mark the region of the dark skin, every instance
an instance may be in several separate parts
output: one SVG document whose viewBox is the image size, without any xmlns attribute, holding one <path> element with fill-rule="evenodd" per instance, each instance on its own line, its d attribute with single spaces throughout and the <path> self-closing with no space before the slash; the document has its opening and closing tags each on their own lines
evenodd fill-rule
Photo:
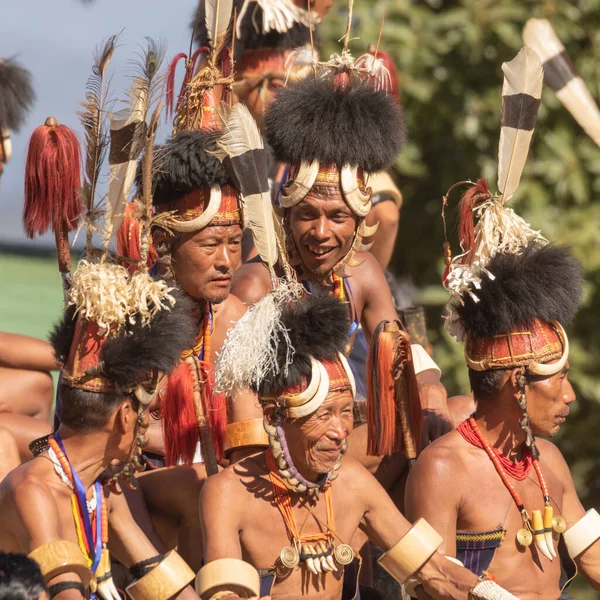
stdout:
<svg viewBox="0 0 600 600">
<path fill-rule="evenodd" d="M 310 280 L 319 285 L 326 285 L 334 267 L 346 254 L 351 247 L 357 220 L 337 190 L 334 196 L 317 194 L 313 190 L 298 205 L 288 210 L 289 229 L 302 266 Z M 350 278 L 355 308 L 368 341 L 381 320 L 396 321 L 397 313 L 384 274 L 376 259 L 367 252 L 355 255 L 363 263 L 359 266 L 346 268 Z M 429 371 L 417 375 L 425 417 L 424 428 L 428 441 L 435 439 L 451 429 L 451 420 L 446 404 L 446 393 L 438 378 Z M 251 262 L 243 265 L 236 273 L 231 292 L 248 304 L 253 304 L 266 295 L 270 288 L 270 279 L 268 270 L 262 262 Z"/>
<path fill-rule="evenodd" d="M 247 307 L 236 297 L 229 294 L 234 271 L 240 263 L 242 230 L 239 225 L 226 226 L 209 226 L 198 232 L 180 234 L 172 243 L 172 266 L 176 280 L 188 295 L 198 302 L 198 321 L 201 328 L 202 311 L 207 301 L 212 302 L 214 319 L 211 340 L 211 352 L 213 360 L 220 350 L 229 329 L 245 312 Z M 202 566 L 202 547 L 197 542 L 201 535 L 197 498 L 207 473 L 202 462 L 189 467 L 176 467 L 149 471 L 141 475 L 139 479 L 141 493 L 127 491 L 128 500 L 139 523 L 145 531 L 149 531 L 144 515 L 149 512 L 153 524 L 167 548 L 178 547 L 181 555 L 195 571 Z M 239 393 L 231 403 L 230 422 L 261 417 L 262 413 L 255 395 L 249 391 Z M 150 418 L 148 451 L 164 454 L 164 442 L 160 420 Z M 159 242 L 164 234 L 157 230 L 155 237 Z M 233 452 L 232 460 L 238 458 Z"/>
<path fill-rule="evenodd" d="M 445 538 L 445 554 L 456 557 L 455 532 L 481 532 L 493 530 L 501 526 L 508 532 L 495 554 L 489 569 L 501 585 L 522 600 L 555 600 L 559 595 L 560 560 L 550 561 L 532 545 L 525 549 L 517 545 L 515 538 L 517 530 L 523 526 L 519 512 L 485 451 L 470 445 L 458 432 L 454 431 L 434 443 L 422 453 L 410 473 L 406 493 L 406 509 L 408 518 L 425 517 Z M 518 423 L 522 414 L 517 402 L 519 391 L 516 369 L 507 372 L 502 388 L 490 398 L 477 398 L 476 420 L 484 438 L 511 460 L 521 459 L 525 436 Z M 535 435 L 550 437 L 556 434 L 568 414 L 575 395 L 568 379 L 568 367 L 552 376 L 539 379 L 527 387 L 527 401 L 531 428 Z M 568 466 L 557 447 L 547 440 L 537 439 L 541 468 L 548 486 L 555 514 L 561 514 L 569 527 L 583 517 L 585 512 L 578 498 Z M 579 571 L 596 590 L 600 589 L 600 542 L 596 542 L 576 560 Z M 536 475 L 533 469 L 524 481 L 510 480 L 529 511 L 543 508 L 543 499 Z M 431 493 L 442 489 L 444 493 Z"/>
<path fill-rule="evenodd" d="M 71 491 L 59 478 L 46 452 L 17 468 L 0 484 L 0 548 L 5 551 L 27 553 L 48 542 L 61 539 L 77 543 L 77 536 L 71 508 Z M 59 430 L 70 462 L 78 473 L 90 499 L 94 482 L 113 461 L 121 462 L 127 460 L 132 450 L 137 430 L 137 410 L 129 399 L 125 399 L 115 409 L 104 426 L 93 432 L 80 433 L 74 429 L 61 425 Z M 105 496 L 108 503 L 110 532 L 108 549 L 122 562 L 128 566 L 157 554 L 159 550 L 144 534 L 136 524 L 123 497 L 111 495 L 105 488 Z M 54 597 L 63 600 L 81 600 L 80 591 L 69 589 Z M 48 581 L 49 586 L 64 581 L 80 581 L 75 573 L 66 573 Z M 177 597 L 184 598 L 198 598 L 189 586 Z"/>
<path fill-rule="evenodd" d="M 264 453 L 242 460 L 208 480 L 202 491 L 201 508 L 207 562 L 225 557 L 243 559 L 257 568 L 271 568 L 282 548 L 290 544 L 284 522 L 274 501 Z M 377 481 L 356 461 L 344 457 L 338 479 L 331 485 L 337 540 L 349 543 L 360 526 L 375 543 L 384 548 L 392 547 L 411 527 Z M 286 419 L 283 424 L 293 463 L 304 477 L 314 480 L 334 464 L 353 425 L 352 411 L 353 399 L 349 392 L 336 392 L 328 395 L 323 404 L 315 413 L 300 419 Z M 342 573 L 307 577 L 304 569 L 296 569 L 289 576 L 273 585 L 272 596 L 275 600 L 297 598 L 336 600 L 341 597 Z M 474 575 L 449 563 L 437 553 L 421 570 L 419 576 L 433 596 L 440 598 L 464 598 L 477 581 Z M 312 514 L 307 517 L 307 506 L 323 523 L 327 520 L 324 494 L 312 502 L 292 492 L 292 502 L 296 523 L 305 523 L 303 530 L 307 534 L 320 532 L 318 521 Z"/>
</svg>

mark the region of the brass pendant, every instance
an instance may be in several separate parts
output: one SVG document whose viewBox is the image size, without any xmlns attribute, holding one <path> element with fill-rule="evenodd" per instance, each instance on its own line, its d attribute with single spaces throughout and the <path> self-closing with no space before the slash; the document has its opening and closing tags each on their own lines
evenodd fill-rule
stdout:
<svg viewBox="0 0 600 600">
<path fill-rule="evenodd" d="M 341 544 L 335 547 L 334 553 L 335 559 L 339 564 L 344 566 L 350 564 L 354 558 L 354 551 L 351 546 L 345 544 Z"/>
<path fill-rule="evenodd" d="M 280 554 L 280 559 L 281 563 L 285 568 L 289 569 L 293 569 L 298 566 L 300 561 L 300 557 L 298 552 L 295 548 L 291 547 L 285 547 Z"/>
<path fill-rule="evenodd" d="M 533 541 L 533 536 L 530 530 L 525 528 L 522 528 L 518 530 L 516 537 L 518 543 L 522 546 L 527 547 L 531 545 Z"/>
<path fill-rule="evenodd" d="M 553 517 L 552 523 L 552 527 L 555 532 L 560 533 L 558 534 L 563 533 L 566 529 L 566 523 L 565 519 L 561 516 L 557 515 Z"/>
</svg>

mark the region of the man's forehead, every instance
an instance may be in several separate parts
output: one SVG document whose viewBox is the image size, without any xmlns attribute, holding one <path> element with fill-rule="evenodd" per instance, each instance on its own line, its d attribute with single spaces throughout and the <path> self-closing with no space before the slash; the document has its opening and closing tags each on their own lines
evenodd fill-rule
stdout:
<svg viewBox="0 0 600 600">
<path fill-rule="evenodd" d="M 353 399 L 352 394 L 350 390 L 346 390 L 342 391 L 337 391 L 329 392 L 324 401 L 321 408 L 336 408 L 343 407 L 347 404 L 353 405 Z"/>
<path fill-rule="evenodd" d="M 242 235 L 242 229 L 240 225 L 237 224 L 233 225 L 209 225 L 197 232 L 193 234 L 192 238 L 197 241 L 201 241 L 207 239 L 226 239 Z"/>
<path fill-rule="evenodd" d="M 349 208 L 342 196 L 340 191 L 332 188 L 331 195 L 317 191 L 309 191 L 302 201 L 296 205 L 300 208 L 314 208 L 328 212 L 333 212 L 341 210 L 348 212 L 350 212 Z"/>
</svg>

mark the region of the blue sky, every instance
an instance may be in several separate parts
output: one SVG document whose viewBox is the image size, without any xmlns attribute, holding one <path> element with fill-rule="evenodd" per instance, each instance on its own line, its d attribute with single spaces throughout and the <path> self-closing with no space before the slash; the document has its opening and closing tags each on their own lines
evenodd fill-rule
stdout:
<svg viewBox="0 0 600 600">
<path fill-rule="evenodd" d="M 180 51 L 188 51 L 191 32 L 189 25 L 197 0 L 98 0 L 88 3 L 77 0 L 0 0 L 0 57 L 17 56 L 22 65 L 31 71 L 37 98 L 24 126 L 18 134 L 13 134 L 13 155 L 0 179 L 0 242 L 53 245 L 53 237 L 46 236 L 35 243 L 27 240 L 22 231 L 21 220 L 24 169 L 28 140 L 33 130 L 50 115 L 81 133 L 76 114 L 79 102 L 84 98 L 86 81 L 91 71 L 93 49 L 106 37 L 122 30 L 120 45 L 111 62 L 113 96 L 120 97 L 127 84 L 128 62 L 145 43 L 145 36 L 164 39 L 167 44 L 167 60 Z M 165 137 L 170 127 L 163 122 L 159 136 Z"/>
</svg>

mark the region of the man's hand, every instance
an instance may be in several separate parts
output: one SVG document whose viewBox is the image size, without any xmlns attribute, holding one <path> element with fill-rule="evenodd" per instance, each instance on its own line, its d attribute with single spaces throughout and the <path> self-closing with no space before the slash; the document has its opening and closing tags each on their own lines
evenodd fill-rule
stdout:
<svg viewBox="0 0 600 600">
<path fill-rule="evenodd" d="M 479 582 L 479 578 L 472 572 L 448 560 L 441 554 L 436 552 L 432 557 L 423 567 L 417 575 L 422 587 L 416 588 L 420 599 L 431 597 L 441 600 L 467 600 L 470 592 Z"/>
<path fill-rule="evenodd" d="M 435 440 L 453 429 L 453 422 L 447 404 L 447 394 L 446 390 L 440 381 L 437 372 L 431 368 L 418 374 L 417 379 L 422 408 L 424 419 L 422 437 L 422 446 L 424 447 Z"/>
</svg>

